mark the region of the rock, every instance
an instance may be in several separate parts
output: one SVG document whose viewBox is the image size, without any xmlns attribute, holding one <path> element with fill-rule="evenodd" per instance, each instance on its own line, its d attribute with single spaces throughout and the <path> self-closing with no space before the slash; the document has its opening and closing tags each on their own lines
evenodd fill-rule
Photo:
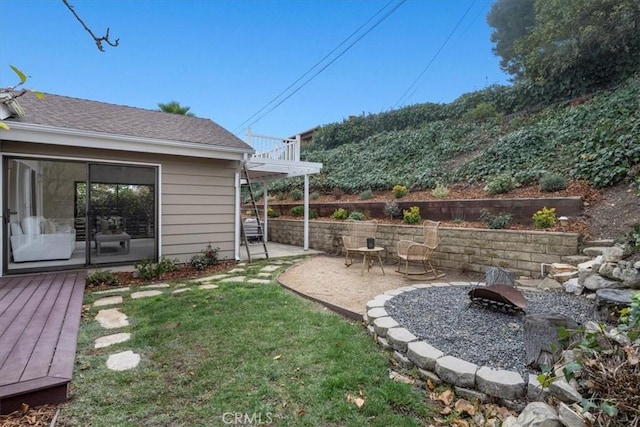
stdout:
<svg viewBox="0 0 640 427">
<path fill-rule="evenodd" d="M 502 427 L 522 427 L 522 424 L 519 423 L 516 417 L 515 417 L 511 415 L 507 417 L 502 424 Z"/>
<path fill-rule="evenodd" d="M 472 401 L 486 402 L 489 400 L 489 396 L 486 394 L 473 389 L 471 389 L 455 386 L 454 389 L 455 395 L 467 400 Z"/>
<path fill-rule="evenodd" d="M 618 280 L 614 275 L 614 271 L 617 267 L 617 263 L 606 262 L 601 265 L 597 271 L 598 274 L 604 277 L 609 278 L 614 280 Z"/>
<path fill-rule="evenodd" d="M 406 329 L 401 327 L 396 328 L 392 328 L 387 330 L 387 335 L 386 337 L 389 344 L 394 349 L 403 353 L 407 353 L 407 346 L 409 342 L 416 341 L 419 339 Z"/>
<path fill-rule="evenodd" d="M 563 425 L 567 427 L 588 427 L 583 417 L 578 412 L 561 401 L 558 406 L 558 416 Z"/>
<path fill-rule="evenodd" d="M 560 358 L 562 348 L 558 341 L 558 328 L 563 326 L 570 330 L 577 328 L 577 323 L 572 319 L 566 316 L 554 313 L 535 313 L 524 316 L 524 320 L 523 337 L 525 349 L 525 360 L 527 365 L 537 369 L 545 365 L 552 366 Z"/>
<path fill-rule="evenodd" d="M 582 251 L 584 255 L 594 258 L 600 255 L 602 255 L 603 251 L 607 248 L 603 247 L 598 247 L 592 246 L 594 247 L 585 247 Z"/>
<path fill-rule="evenodd" d="M 378 318 L 373 322 L 373 325 L 375 332 L 378 336 L 385 337 L 387 336 L 387 331 L 391 328 L 399 327 L 401 325 L 395 320 L 389 316 Z"/>
<path fill-rule="evenodd" d="M 431 371 L 435 370 L 436 360 L 444 355 L 444 353 L 423 341 L 415 341 L 408 344 L 407 356 L 414 364 L 420 368 L 426 369 Z"/>
<path fill-rule="evenodd" d="M 476 386 L 478 390 L 491 396 L 513 400 L 521 398 L 524 394 L 525 389 L 525 385 L 524 381 L 519 373 L 510 371 L 493 369 L 482 366 L 476 373 Z"/>
<path fill-rule="evenodd" d="M 573 278 L 563 283 L 563 287 L 565 291 L 565 292 L 574 294 L 575 295 L 579 295 L 583 293 L 584 287 L 583 285 L 579 283 L 579 279 L 577 278 Z"/>
<path fill-rule="evenodd" d="M 567 263 L 577 267 L 580 264 L 586 262 L 590 260 L 590 257 L 588 257 L 584 255 L 572 255 L 568 256 L 565 256 L 561 259 Z"/>
<path fill-rule="evenodd" d="M 431 381 L 431 383 L 435 386 L 441 385 L 442 381 L 434 372 L 420 368 L 418 368 L 418 372 L 420 377 L 425 380 Z"/>
<path fill-rule="evenodd" d="M 614 246 L 615 242 L 613 239 L 598 239 L 600 240 L 584 241 L 582 246 L 587 247 L 600 247 L 604 248 Z"/>
<path fill-rule="evenodd" d="M 582 398 L 581 394 L 572 387 L 567 381 L 562 378 L 560 378 L 553 382 L 549 386 L 549 390 L 552 395 L 556 397 L 560 400 L 567 403 L 572 403 L 581 402 Z"/>
<path fill-rule="evenodd" d="M 598 320 L 614 324 L 618 324 L 619 313 L 621 309 L 631 306 L 631 297 L 635 291 L 628 289 L 598 289 L 596 292 L 596 298 L 594 308 L 594 317 Z"/>
<path fill-rule="evenodd" d="M 594 274 L 587 276 L 583 283 L 584 287 L 591 290 L 596 290 L 604 288 L 617 288 L 622 287 L 622 282 L 607 279 L 597 274 Z"/>
<path fill-rule="evenodd" d="M 631 262 L 623 261 L 618 262 L 618 267 L 613 273 L 615 277 L 622 281 L 624 286 L 630 288 L 636 289 L 640 289 L 640 269 L 631 264 Z"/>
<path fill-rule="evenodd" d="M 414 365 L 405 355 L 397 351 L 394 351 L 392 358 L 397 362 L 399 367 L 406 369 L 411 369 Z"/>
<path fill-rule="evenodd" d="M 527 396 L 530 401 L 545 401 L 549 395 L 549 392 L 547 388 L 542 387 L 542 384 L 538 380 L 537 375 L 529 374 L 528 382 L 527 387 Z"/>
<path fill-rule="evenodd" d="M 557 281 L 551 278 L 547 277 L 542 280 L 538 286 L 539 289 L 547 290 L 556 289 L 562 289 L 562 285 Z"/>
<path fill-rule="evenodd" d="M 471 388 L 475 386 L 475 376 L 478 366 L 474 364 L 449 355 L 437 359 L 436 362 L 435 372 L 445 382 L 462 387 Z"/>
<path fill-rule="evenodd" d="M 525 408 L 517 418 L 517 422 L 523 427 L 563 427 L 556 411 L 553 407 L 543 402 L 533 402 L 528 405 Z"/>
<path fill-rule="evenodd" d="M 578 278 L 579 274 L 577 270 L 573 270 L 573 271 L 557 273 L 553 275 L 553 279 L 558 282 L 560 283 L 564 283 L 569 280 L 574 278 Z"/>
<path fill-rule="evenodd" d="M 624 255 L 624 250 L 616 245 L 612 247 L 604 248 L 602 251 L 603 262 L 617 262 L 621 260 Z"/>
</svg>

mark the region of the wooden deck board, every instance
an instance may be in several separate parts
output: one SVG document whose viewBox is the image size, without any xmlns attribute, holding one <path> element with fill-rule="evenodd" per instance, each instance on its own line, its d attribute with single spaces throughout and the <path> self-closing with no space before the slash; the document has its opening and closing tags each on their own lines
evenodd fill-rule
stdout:
<svg viewBox="0 0 640 427">
<path fill-rule="evenodd" d="M 85 272 L 65 272 L 61 273 L 0 278 L 0 414 L 5 414 L 14 410 L 23 402 L 33 405 L 45 402 L 58 403 L 66 398 L 66 390 L 72 374 L 81 314 Z"/>
</svg>

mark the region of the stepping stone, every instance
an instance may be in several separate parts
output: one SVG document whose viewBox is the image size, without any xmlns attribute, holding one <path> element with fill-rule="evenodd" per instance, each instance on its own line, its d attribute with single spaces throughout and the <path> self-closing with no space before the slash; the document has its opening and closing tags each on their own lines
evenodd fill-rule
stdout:
<svg viewBox="0 0 640 427">
<path fill-rule="evenodd" d="M 185 292 L 190 290 L 190 288 L 179 288 L 181 289 L 177 289 L 173 291 L 172 290 L 172 294 L 177 294 Z"/>
<path fill-rule="evenodd" d="M 131 350 L 126 351 L 110 355 L 106 363 L 108 369 L 116 371 L 123 371 L 132 369 L 138 366 L 140 359 L 140 355 L 132 352 Z"/>
<path fill-rule="evenodd" d="M 131 296 L 132 299 L 138 299 L 142 298 L 155 296 L 160 295 L 162 295 L 162 291 L 156 290 L 151 290 L 147 291 L 141 291 L 132 293 Z"/>
<path fill-rule="evenodd" d="M 171 286 L 168 284 L 164 283 L 160 283 L 158 284 L 153 284 L 142 286 L 139 287 L 142 288 L 147 289 L 162 288 L 168 288 Z"/>
<path fill-rule="evenodd" d="M 206 290 L 209 289 L 214 289 L 218 288 L 218 285 L 210 284 L 204 284 L 206 285 L 201 285 L 197 287 L 200 289 Z"/>
<path fill-rule="evenodd" d="M 130 287 L 123 287 L 119 288 L 116 288 L 99 291 L 93 292 L 93 294 L 100 295 L 115 293 L 121 293 L 130 291 Z"/>
<path fill-rule="evenodd" d="M 261 269 L 261 271 L 266 272 L 272 272 L 277 270 L 281 267 L 278 265 L 267 265 Z"/>
<path fill-rule="evenodd" d="M 272 274 L 268 273 L 258 273 L 257 276 L 260 277 L 272 277 Z"/>
<path fill-rule="evenodd" d="M 112 296 L 101 298 L 93 302 L 93 307 L 107 306 L 108 305 L 121 304 L 123 301 L 123 297 L 119 295 L 117 296 Z"/>
<path fill-rule="evenodd" d="M 245 269 L 241 268 L 235 268 L 228 271 L 228 272 L 232 274 L 237 273 L 244 273 L 245 271 Z"/>
<path fill-rule="evenodd" d="M 104 309 L 99 311 L 95 318 L 100 324 L 103 328 L 108 329 L 113 329 L 127 326 L 129 325 L 128 318 L 124 313 L 120 312 L 118 308 L 114 308 L 110 309 Z"/>
<path fill-rule="evenodd" d="M 244 282 L 246 278 L 246 276 L 231 276 L 233 277 L 229 277 L 222 280 L 224 282 L 233 282 L 235 283 L 240 282 Z"/>
<path fill-rule="evenodd" d="M 191 280 L 189 281 L 199 283 L 208 282 L 225 278 L 229 276 L 229 274 L 219 274 L 217 275 L 209 276 Z"/>
<path fill-rule="evenodd" d="M 253 278 L 255 279 L 250 279 L 247 281 L 248 283 L 261 284 L 267 284 L 271 283 L 271 280 L 261 279 Z"/>
<path fill-rule="evenodd" d="M 95 341 L 94 347 L 95 349 L 107 347 L 111 345 L 128 341 L 131 337 L 131 333 L 117 333 L 119 334 L 114 334 L 97 338 Z"/>
</svg>

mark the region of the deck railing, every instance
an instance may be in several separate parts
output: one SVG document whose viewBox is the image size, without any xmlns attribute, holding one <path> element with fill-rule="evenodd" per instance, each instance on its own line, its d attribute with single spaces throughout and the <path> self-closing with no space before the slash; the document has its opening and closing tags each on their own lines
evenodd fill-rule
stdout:
<svg viewBox="0 0 640 427">
<path fill-rule="evenodd" d="M 256 158 L 273 160 L 294 161 L 300 161 L 300 134 L 293 138 L 287 138 L 273 137 L 264 135 L 252 134 L 250 128 L 247 131 L 247 144 L 254 148 L 256 152 L 252 158 Z"/>
</svg>

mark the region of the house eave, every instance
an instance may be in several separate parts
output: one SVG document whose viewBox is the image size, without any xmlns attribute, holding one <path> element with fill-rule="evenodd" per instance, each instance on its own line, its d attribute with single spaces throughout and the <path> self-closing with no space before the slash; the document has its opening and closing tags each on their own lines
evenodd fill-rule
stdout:
<svg viewBox="0 0 640 427">
<path fill-rule="evenodd" d="M 196 143 L 112 134 L 107 134 L 99 132 L 61 128 L 50 126 L 10 122 L 10 130 L 0 132 L 0 139 L 15 141 L 88 148 L 97 148 L 114 150 L 185 156 L 231 160 L 242 160 L 246 153 L 251 155 L 255 150 L 248 148 L 229 147 Z"/>
</svg>

